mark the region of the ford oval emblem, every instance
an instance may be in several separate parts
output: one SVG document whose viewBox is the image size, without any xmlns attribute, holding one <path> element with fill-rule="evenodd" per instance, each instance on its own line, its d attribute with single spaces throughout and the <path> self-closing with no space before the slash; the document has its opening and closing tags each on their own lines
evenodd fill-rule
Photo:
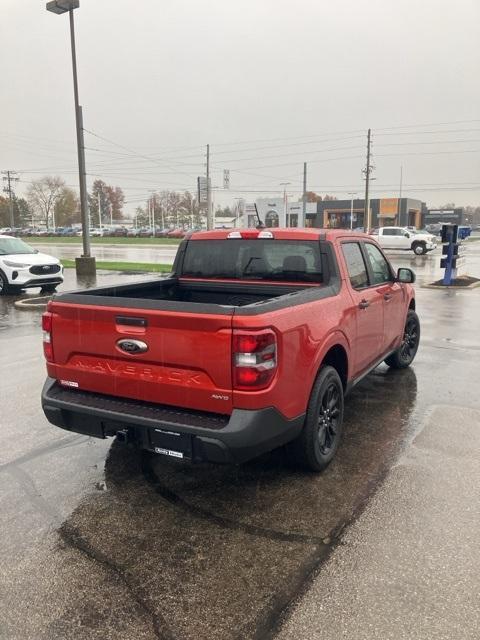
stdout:
<svg viewBox="0 0 480 640">
<path fill-rule="evenodd" d="M 146 352 L 148 349 L 148 345 L 144 342 L 139 340 L 131 339 L 124 339 L 116 341 L 117 347 L 126 353 L 133 355 Z"/>
</svg>

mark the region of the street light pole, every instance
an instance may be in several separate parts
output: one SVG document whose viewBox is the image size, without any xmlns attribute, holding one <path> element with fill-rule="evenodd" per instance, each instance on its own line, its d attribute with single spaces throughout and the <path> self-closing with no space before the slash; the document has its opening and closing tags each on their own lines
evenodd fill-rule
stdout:
<svg viewBox="0 0 480 640">
<path fill-rule="evenodd" d="M 350 225 L 350 230 L 354 229 L 353 228 L 353 200 L 355 195 L 357 195 L 357 192 L 349 192 L 349 194 L 347 194 L 351 196 L 351 206 Z"/>
<path fill-rule="evenodd" d="M 83 121 L 82 108 L 79 103 L 77 72 L 75 39 L 74 26 L 74 19 L 73 10 L 79 8 L 79 0 L 52 0 L 45 5 L 47 10 L 58 15 L 68 12 L 69 16 L 74 93 L 76 129 L 80 195 L 83 250 L 83 254 L 80 258 L 76 258 L 76 267 L 77 275 L 94 275 L 96 270 L 95 258 L 91 256 L 90 247 L 89 221 L 88 210 L 88 199 L 86 183 L 85 152 L 83 130 Z"/>
<path fill-rule="evenodd" d="M 292 183 L 289 182 L 284 182 L 279 185 L 284 187 L 284 192 L 283 196 L 284 202 L 284 218 L 285 226 L 287 227 L 291 226 L 288 224 L 287 215 L 288 217 L 287 208 L 288 210 L 287 203 L 287 198 L 286 187 Z"/>
</svg>

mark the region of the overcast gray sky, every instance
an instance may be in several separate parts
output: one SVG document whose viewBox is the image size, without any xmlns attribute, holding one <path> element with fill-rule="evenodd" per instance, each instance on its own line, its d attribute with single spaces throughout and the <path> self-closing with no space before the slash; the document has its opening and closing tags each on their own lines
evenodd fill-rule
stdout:
<svg viewBox="0 0 480 640">
<path fill-rule="evenodd" d="M 210 142 L 214 185 L 221 185 L 223 168 L 231 170 L 231 192 L 216 191 L 215 202 L 228 203 L 240 195 L 252 200 L 263 193 L 274 194 L 286 180 L 292 197 L 300 196 L 303 162 L 308 161 L 309 188 L 343 197 L 350 191 L 363 192 L 362 174 L 368 126 L 373 132 L 374 196 L 398 196 L 400 168 L 403 164 L 404 195 L 422 198 L 432 207 L 450 201 L 460 204 L 480 204 L 480 2 L 476 0 L 302 0 L 282 0 L 83 0 L 75 13 L 80 96 L 86 129 L 120 146 L 86 133 L 88 183 L 97 176 L 126 190 L 129 212 L 153 189 L 194 189 L 196 176 L 204 173 L 205 145 Z M 74 119 L 68 17 L 47 13 L 43 0 L 2 0 L 0 22 L 1 96 L 0 115 L 0 168 L 20 171 L 19 194 L 31 179 L 46 174 L 61 174 L 69 185 L 77 185 Z"/>
</svg>

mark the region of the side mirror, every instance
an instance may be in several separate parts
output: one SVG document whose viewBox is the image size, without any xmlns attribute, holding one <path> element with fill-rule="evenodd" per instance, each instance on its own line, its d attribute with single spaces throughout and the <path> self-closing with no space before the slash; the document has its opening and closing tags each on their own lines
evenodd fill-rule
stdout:
<svg viewBox="0 0 480 640">
<path fill-rule="evenodd" d="M 38 249 L 34 249 L 34 253 L 37 254 L 39 253 L 39 250 Z"/>
<path fill-rule="evenodd" d="M 415 274 L 411 269 L 407 268 L 399 268 L 397 272 L 397 276 L 396 280 L 399 282 L 404 283 L 414 283 L 416 279 L 416 275 Z"/>
<path fill-rule="evenodd" d="M 410 234 L 407 232 L 405 232 L 404 235 L 406 238 L 410 238 Z"/>
</svg>

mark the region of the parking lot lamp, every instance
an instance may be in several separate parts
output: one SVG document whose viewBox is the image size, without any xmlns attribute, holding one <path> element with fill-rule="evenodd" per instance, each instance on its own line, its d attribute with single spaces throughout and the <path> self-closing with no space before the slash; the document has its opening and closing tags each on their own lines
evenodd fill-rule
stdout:
<svg viewBox="0 0 480 640">
<path fill-rule="evenodd" d="M 349 192 L 349 194 L 347 194 L 351 196 L 351 202 L 350 221 L 350 230 L 354 229 L 353 228 L 353 206 L 354 196 L 357 195 L 357 192 Z"/>
<path fill-rule="evenodd" d="M 83 254 L 80 258 L 76 258 L 76 267 L 77 275 L 94 275 L 96 270 L 95 258 L 91 256 L 90 249 L 89 221 L 88 210 L 88 202 L 86 182 L 85 155 L 83 131 L 83 127 L 82 108 L 79 104 L 77 73 L 74 25 L 74 10 L 79 8 L 79 0 L 52 0 L 46 4 L 46 10 L 59 15 L 65 13 L 69 13 L 74 93 L 78 159 L 81 215 L 83 248 Z"/>
</svg>

